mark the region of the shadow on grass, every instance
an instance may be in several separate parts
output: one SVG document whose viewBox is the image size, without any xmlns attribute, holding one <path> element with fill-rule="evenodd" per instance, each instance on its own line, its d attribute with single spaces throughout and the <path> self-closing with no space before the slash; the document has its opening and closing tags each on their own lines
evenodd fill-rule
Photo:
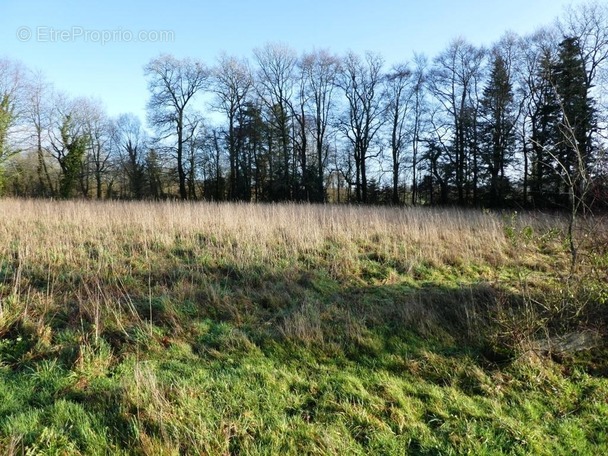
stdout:
<svg viewBox="0 0 608 456">
<path fill-rule="evenodd" d="M 391 422 L 388 441 L 408 427 L 409 404 L 416 404 L 424 432 L 414 427 L 407 448 L 422 455 L 436 444 L 426 438 L 434 434 L 450 449 L 452 433 L 468 437 L 469 429 L 450 431 L 445 422 L 457 427 L 462 420 L 445 412 L 454 406 L 450 395 L 459 394 L 483 403 L 485 397 L 500 397 L 493 374 L 496 366 L 513 361 L 514 353 L 500 346 L 497 312 L 521 307 L 522 297 L 492 284 L 461 281 L 434 281 L 422 271 L 392 273 L 380 263 L 346 278 L 335 275 L 329 267 L 305 268 L 298 263 L 281 267 L 199 264 L 195 255 L 183 255 L 169 265 L 156 265 L 147 272 L 134 270 L 129 277 L 90 276 L 55 284 L 53 302 L 27 303 L 27 310 L 4 332 L 6 342 L 0 346 L 0 359 L 12 369 L 0 373 L 13 382 L 5 394 L 22 397 L 0 413 L 0 419 L 14 422 L 0 433 L 22 436 L 24 444 L 47 448 L 41 429 L 50 427 L 66 442 L 76 442 L 83 453 L 97 444 L 124 450 L 139 442 L 141 432 L 165 440 L 163 409 L 173 410 L 172 404 L 192 401 L 192 417 L 203 409 L 197 398 L 200 394 L 213 424 L 219 421 L 214 414 L 229 402 L 233 415 L 230 420 L 243 424 L 243 406 L 264 413 L 268 423 L 283 417 L 302 432 L 314 426 L 343 426 L 342 419 L 351 427 L 338 429 L 361 448 L 374 452 L 370 443 Z M 86 409 L 91 415 L 89 428 L 110 429 L 111 438 L 102 441 L 102 432 L 79 435 L 64 434 L 63 408 L 74 414 Z M 50 288 L 38 275 L 32 283 L 42 291 Z M 270 395 L 276 403 L 268 413 L 268 403 L 259 399 Z M 247 434 L 242 436 L 238 448 L 247 448 Z M 492 411 L 483 416 L 486 423 L 494 423 Z M 488 434 L 494 440 L 500 427 Z M 504 448 L 516 443 L 510 436 Z M 471 411 L 471 424 L 479 417 Z M 315 440 L 299 436 L 297 442 Z M 434 408 L 440 396 L 442 407 Z M 172 430 L 179 436 L 179 425 Z"/>
<path fill-rule="evenodd" d="M 291 350 L 296 347 L 368 363 L 390 349 L 391 344 L 407 342 L 411 351 L 422 350 L 430 344 L 447 352 L 466 352 L 480 349 L 490 362 L 504 362 L 510 355 L 490 348 L 487 339 L 492 312 L 497 302 L 517 303 L 520 297 L 486 283 L 437 285 L 429 281 L 412 286 L 412 280 L 402 280 L 395 283 L 373 283 L 367 278 L 346 282 L 334 277 L 326 270 L 301 270 L 295 267 L 278 271 L 263 267 L 247 268 L 236 265 L 185 271 L 177 269 L 155 272 L 148 280 L 152 285 L 152 300 L 145 296 L 134 297 L 133 301 L 142 321 L 152 319 L 153 323 L 170 331 L 183 330 L 194 322 L 208 321 L 230 325 L 262 348 L 266 345 L 288 344 Z M 213 346 L 213 350 L 220 353 L 222 346 Z"/>
<path fill-rule="evenodd" d="M 181 250 L 167 263 L 134 270 L 126 277 L 75 272 L 54 279 L 53 285 L 34 267 L 30 278 L 26 267 L 21 282 L 42 294 L 54 289 L 53 306 L 46 302 L 38 308 L 28 303 L 30 320 L 33 316 L 44 322 L 42 329 L 17 320 L 4 332 L 14 339 L 29 342 L 3 348 L 6 353 L 19 353 L 12 363 L 19 363 L 27 351 L 35 350 L 46 327 L 53 333 L 75 331 L 105 338 L 116 353 L 127 353 L 147 338 L 165 347 L 172 340 L 182 340 L 201 353 L 229 351 L 240 344 L 229 340 L 243 338 L 263 349 L 269 346 L 276 351 L 281 344 L 289 345 L 285 353 L 297 351 L 298 347 L 327 356 L 341 357 L 368 364 L 391 352 L 391 346 L 406 344 L 409 352 L 419 352 L 430 348 L 455 354 L 476 352 L 487 364 L 501 365 L 514 359 L 516 343 L 536 332 L 535 322 L 524 321 L 524 299 L 518 293 L 495 284 L 471 281 L 471 276 L 460 278 L 454 273 L 439 274 L 426 266 L 397 271 L 379 258 L 363 258 L 351 274 L 336 274 L 331 264 L 321 263 L 316 268 L 312 264 L 293 261 L 281 266 L 257 265 L 252 267 L 224 262 L 220 264 L 202 261 L 193 253 L 184 254 Z M 206 332 L 208 323 L 224 325 L 217 335 L 217 340 Z M 595 372 L 604 372 L 604 367 L 596 365 Z"/>
</svg>

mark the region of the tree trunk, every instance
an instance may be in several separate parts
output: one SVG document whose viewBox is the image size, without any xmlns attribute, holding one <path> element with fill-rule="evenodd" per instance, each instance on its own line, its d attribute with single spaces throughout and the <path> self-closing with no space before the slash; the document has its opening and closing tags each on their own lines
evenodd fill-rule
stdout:
<svg viewBox="0 0 608 456">
<path fill-rule="evenodd" d="M 185 171 L 183 165 L 183 113 L 181 110 L 178 115 L 177 128 L 177 133 L 178 137 L 177 142 L 177 168 L 179 184 L 179 195 L 182 200 L 186 200 L 188 196 L 186 184 L 186 178 Z"/>
</svg>

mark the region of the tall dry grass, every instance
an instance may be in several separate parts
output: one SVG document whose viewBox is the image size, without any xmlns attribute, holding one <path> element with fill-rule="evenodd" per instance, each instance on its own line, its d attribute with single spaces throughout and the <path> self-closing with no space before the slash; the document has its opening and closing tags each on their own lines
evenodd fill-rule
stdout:
<svg viewBox="0 0 608 456">
<path fill-rule="evenodd" d="M 127 253 L 143 253 L 147 250 L 191 242 L 205 247 L 211 255 L 218 255 L 244 265 L 250 263 L 272 263 L 281 258 L 288 259 L 300 253 L 321 249 L 328 241 L 348 245 L 353 243 L 374 245 L 413 259 L 439 263 L 457 256 L 463 261 L 483 259 L 491 251 L 501 254 L 508 248 L 504 230 L 504 218 L 499 214 L 453 209 L 401 208 L 338 206 L 317 206 L 292 204 L 270 205 L 161 202 L 108 202 L 17 200 L 0 200 L 0 235 L 4 241 L 0 247 L 0 254 L 5 261 L 16 256 L 22 260 L 48 264 L 63 263 L 86 269 L 97 269 L 112 265 L 112 260 Z M 97 249 L 97 255 L 91 251 Z"/>
<path fill-rule="evenodd" d="M 378 283 L 389 285 L 406 280 L 433 280 L 434 271 L 448 270 L 452 276 L 473 267 L 486 273 L 474 272 L 468 279 L 480 281 L 496 278 L 499 270 L 524 264 L 527 269 L 544 271 L 546 261 L 565 261 L 564 254 L 554 255 L 557 237 L 546 254 L 539 254 L 534 243 L 514 242 L 512 237 L 524 227 L 539 233 L 562 224 L 559 218 L 535 215 L 508 215 L 473 210 L 344 206 L 329 205 L 150 202 L 53 201 L 0 199 L 0 333 L 24 317 L 33 324 L 37 333 L 49 333 L 48 314 L 72 312 L 62 316 L 71 325 L 87 323 L 96 341 L 108 324 L 118 331 L 126 332 L 129 324 L 155 320 L 179 329 L 179 316 L 157 300 L 167 297 L 174 302 L 199 302 L 219 313 L 220 317 L 243 323 L 261 305 L 270 314 L 291 305 L 298 293 L 284 283 L 306 281 L 306 274 L 322 269 L 335 281 L 347 287 Z M 280 331 L 298 334 L 304 323 L 311 327 L 303 331 L 314 339 L 322 339 L 318 322 L 305 320 L 321 314 L 317 304 L 302 300 L 296 304 L 292 322 L 288 321 Z M 258 289 L 255 301 L 248 296 L 248 288 Z"/>
</svg>

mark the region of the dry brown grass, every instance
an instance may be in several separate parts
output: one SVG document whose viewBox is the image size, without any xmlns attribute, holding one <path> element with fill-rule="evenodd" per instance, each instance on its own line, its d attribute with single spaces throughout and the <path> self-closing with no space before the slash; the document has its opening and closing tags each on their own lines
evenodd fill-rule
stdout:
<svg viewBox="0 0 608 456">
<path fill-rule="evenodd" d="M 282 204 L 261 205 L 165 202 L 112 202 L 24 200 L 0 199 L 0 236 L 4 241 L 0 246 L 0 332 L 6 331 L 19 320 L 28 322 L 36 333 L 48 332 L 48 315 L 59 311 L 70 326 L 87 325 L 95 343 L 103 331 L 126 334 L 129 327 L 151 321 L 171 327 L 174 332 L 182 331 L 180 319 L 173 308 L 157 301 L 167 295 L 172 302 L 196 302 L 210 317 L 226 319 L 239 325 L 257 321 L 251 316 L 263 310 L 267 321 L 284 309 L 291 309 L 276 320 L 278 334 L 308 344 L 326 340 L 321 328 L 330 318 L 322 307 L 307 301 L 297 289 L 309 287 L 319 269 L 345 289 L 372 286 L 392 287 L 401 284 L 431 283 L 446 288 L 501 280 L 502 271 L 525 267 L 530 283 L 536 270 L 546 281 L 546 261 L 567 263 L 566 255 L 560 252 L 559 236 L 546 239 L 546 254 L 539 252 L 537 243 L 520 234 L 527 227 L 536 235 L 561 226 L 560 218 L 536 215 L 510 216 L 473 210 Z M 398 316 L 406 324 L 429 312 L 429 305 L 416 305 L 416 296 L 380 309 L 372 307 L 348 308 L 346 313 L 366 313 L 367 320 Z M 511 285 L 517 286 L 517 278 L 511 278 Z"/>
<path fill-rule="evenodd" d="M 321 250 L 326 243 L 369 245 L 383 253 L 436 263 L 481 260 L 490 250 L 504 254 L 507 247 L 501 215 L 462 210 L 336 206 L 223 204 L 163 202 L 115 202 L 12 200 L 0 200 L 0 235 L 4 241 L 0 253 L 3 257 L 25 262 L 60 265 L 75 265 L 100 272 L 112 267 L 114 259 L 127 253 L 134 255 L 181 243 L 197 243 L 214 255 L 219 255 L 238 264 L 273 264 L 280 259 L 297 258 L 298 254 Z"/>
</svg>

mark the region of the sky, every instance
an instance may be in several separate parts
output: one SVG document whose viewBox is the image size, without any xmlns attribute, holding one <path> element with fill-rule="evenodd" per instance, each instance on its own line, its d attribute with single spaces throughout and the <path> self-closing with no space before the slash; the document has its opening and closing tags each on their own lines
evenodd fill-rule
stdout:
<svg viewBox="0 0 608 456">
<path fill-rule="evenodd" d="M 375 51 L 381 53 L 388 64 L 411 60 L 414 52 L 423 53 L 431 58 L 443 50 L 455 37 L 462 37 L 474 44 L 489 46 L 509 30 L 524 35 L 552 22 L 562 13 L 565 6 L 586 3 L 582 0 L 335 0 L 234 0 L 230 1 L 188 0 L 173 1 L 83 0 L 0 0 L 0 57 L 20 61 L 30 69 L 40 71 L 57 89 L 75 97 L 84 96 L 100 99 L 110 115 L 132 112 L 145 118 L 145 106 L 148 96 L 143 68 L 147 62 L 163 53 L 200 59 L 212 67 L 220 53 L 251 58 L 253 49 L 269 42 L 282 42 L 300 52 L 327 48 L 334 53 Z"/>
</svg>

